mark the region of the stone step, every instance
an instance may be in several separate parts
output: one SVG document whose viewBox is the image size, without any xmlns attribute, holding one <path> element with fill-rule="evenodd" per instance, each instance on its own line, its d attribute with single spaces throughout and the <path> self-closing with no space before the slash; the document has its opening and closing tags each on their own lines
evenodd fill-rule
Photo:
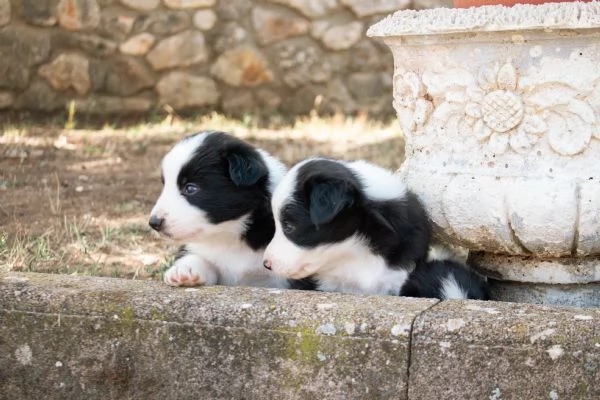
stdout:
<svg viewBox="0 0 600 400">
<path fill-rule="evenodd" d="M 596 399 L 600 397 L 600 309 L 546 307 L 514 303 L 415 299 L 386 296 L 368 296 L 238 287 L 172 288 L 156 282 L 27 273 L 7 273 L 0 280 L 0 397 L 14 399 L 221 399 L 316 399 L 386 398 L 409 399 L 482 399 L 563 398 Z"/>
</svg>

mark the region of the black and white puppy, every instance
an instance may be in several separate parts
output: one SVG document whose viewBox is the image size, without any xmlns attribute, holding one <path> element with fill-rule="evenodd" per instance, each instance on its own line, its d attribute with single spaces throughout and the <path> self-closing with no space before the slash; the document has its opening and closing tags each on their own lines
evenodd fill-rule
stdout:
<svg viewBox="0 0 600 400">
<path fill-rule="evenodd" d="M 422 297 L 444 299 L 468 299 L 489 300 L 489 291 L 486 279 L 468 267 L 466 264 L 448 259 L 434 260 L 418 263 L 407 279 L 400 292 L 400 296 L 415 297 Z"/>
<path fill-rule="evenodd" d="M 385 169 L 363 161 L 348 162 L 321 158 L 314 158 L 299 163 L 292 168 L 277 187 L 272 198 L 272 207 L 275 219 L 276 233 L 265 252 L 264 266 L 279 275 L 312 283 L 312 288 L 319 290 L 355 293 L 383 294 L 446 298 L 479 298 L 478 292 L 466 290 L 473 282 L 464 280 L 463 266 L 451 260 L 427 261 L 431 237 L 431 228 L 427 214 L 417 197 L 407 189 L 399 176 Z M 436 290 L 425 290 L 428 279 Z"/>
<path fill-rule="evenodd" d="M 285 288 L 289 286 L 286 278 L 269 272 L 262 267 L 264 249 L 274 235 L 274 223 L 270 205 L 271 193 L 286 173 L 286 167 L 271 155 L 233 136 L 218 131 L 205 131 L 185 138 L 174 146 L 162 160 L 163 189 L 151 213 L 149 224 L 153 229 L 183 245 L 173 264 L 164 274 L 164 281 L 172 286 L 221 285 L 241 285 Z"/>
<path fill-rule="evenodd" d="M 417 297 L 423 297 L 443 299 L 468 299 L 489 300 L 489 291 L 487 279 L 473 270 L 454 252 L 442 245 L 431 245 L 426 262 L 417 263 L 401 290 L 400 296 Z"/>
</svg>

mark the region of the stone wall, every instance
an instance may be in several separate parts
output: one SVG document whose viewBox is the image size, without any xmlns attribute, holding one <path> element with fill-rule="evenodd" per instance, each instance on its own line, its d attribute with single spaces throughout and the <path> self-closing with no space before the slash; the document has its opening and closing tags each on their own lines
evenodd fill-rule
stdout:
<svg viewBox="0 0 600 400">
<path fill-rule="evenodd" d="M 309 400 L 318 399 L 386 399 L 409 400 L 455 399 L 600 399 L 599 308 L 547 307 L 516 303 L 422 299 L 238 287 L 173 288 L 158 282 L 44 274 L 0 273 L 0 398 L 13 400 L 50 399 L 127 399 L 160 400 L 183 399 Z"/>
<path fill-rule="evenodd" d="M 310 111 L 317 103 L 323 112 L 340 111 L 346 113 L 366 111 L 374 115 L 392 114 L 391 97 L 392 59 L 388 49 L 379 43 L 365 37 L 365 31 L 372 24 L 396 9 L 432 7 L 449 4 L 448 0 L 105 0 L 0 0 L 0 109 L 55 111 L 63 109 L 74 99 L 78 111 L 91 113 L 144 112 L 165 106 L 180 110 L 211 108 L 237 115 L 249 112 L 300 114 Z"/>
</svg>

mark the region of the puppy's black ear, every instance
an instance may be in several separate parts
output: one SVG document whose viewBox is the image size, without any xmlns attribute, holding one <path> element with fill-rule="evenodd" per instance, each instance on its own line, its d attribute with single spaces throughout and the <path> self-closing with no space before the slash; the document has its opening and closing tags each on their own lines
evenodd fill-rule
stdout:
<svg viewBox="0 0 600 400">
<path fill-rule="evenodd" d="M 268 170 L 266 165 L 258 153 L 253 151 L 235 151 L 231 152 L 227 155 L 227 159 L 229 168 L 229 174 L 231 179 L 235 185 L 245 187 L 254 185 L 262 178 L 268 174 Z"/>
<path fill-rule="evenodd" d="M 318 226 L 329 222 L 345 208 L 352 205 L 354 202 L 355 189 L 347 182 L 340 179 L 331 179 L 313 182 L 310 186 L 309 207 L 311 221 Z"/>
</svg>

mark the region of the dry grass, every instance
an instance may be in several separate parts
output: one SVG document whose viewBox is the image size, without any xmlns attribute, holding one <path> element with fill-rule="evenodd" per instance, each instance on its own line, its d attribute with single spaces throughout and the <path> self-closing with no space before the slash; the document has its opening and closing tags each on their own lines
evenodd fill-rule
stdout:
<svg viewBox="0 0 600 400">
<path fill-rule="evenodd" d="M 289 122 L 277 117 L 264 122 L 252 118 L 232 119 L 216 114 L 187 119 L 171 115 L 143 120 L 114 122 L 79 121 L 71 109 L 67 118 L 38 120 L 5 120 L 0 135 L 0 270 L 14 270 L 125 277 L 135 279 L 158 279 L 170 261 L 170 255 L 174 247 L 152 233 L 146 223 L 148 213 L 160 190 L 159 173 L 160 159 L 172 144 L 184 135 L 204 129 L 224 130 L 250 141 L 276 155 L 289 165 L 309 156 L 323 155 L 347 159 L 366 159 L 392 169 L 398 168 L 403 158 L 403 142 L 400 130 L 394 121 L 382 122 L 363 117 L 320 117 L 315 114 Z"/>
</svg>

